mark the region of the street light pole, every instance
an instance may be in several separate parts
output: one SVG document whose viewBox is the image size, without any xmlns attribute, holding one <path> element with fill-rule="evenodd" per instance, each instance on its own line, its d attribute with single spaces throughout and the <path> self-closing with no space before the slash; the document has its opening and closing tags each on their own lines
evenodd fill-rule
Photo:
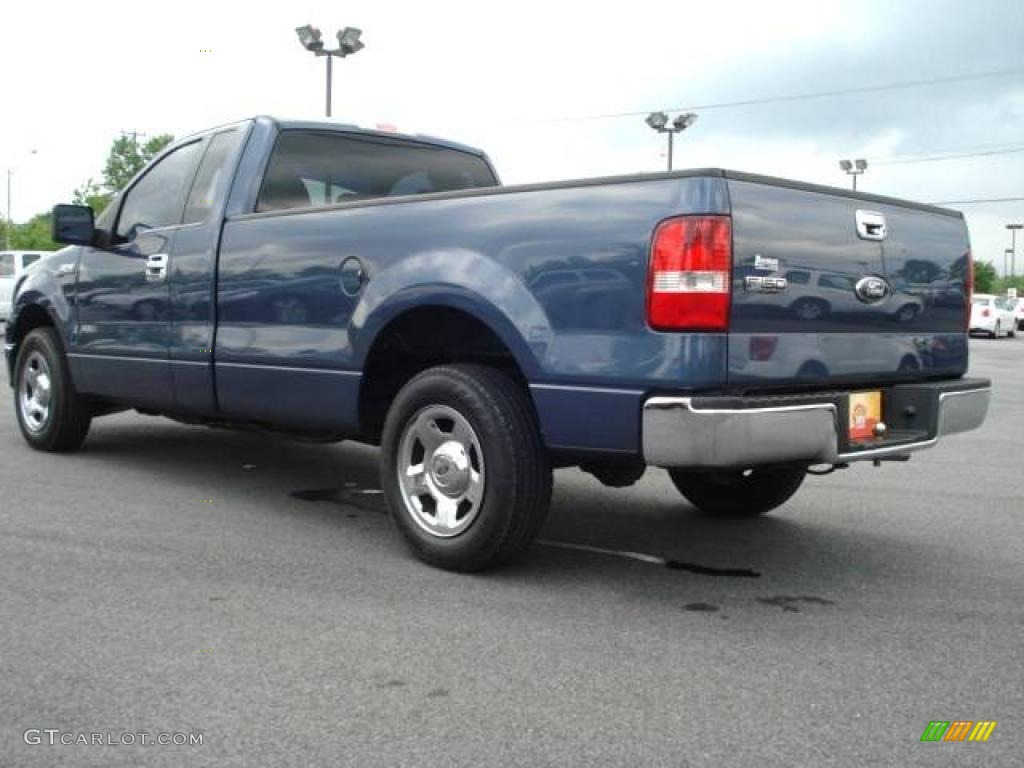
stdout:
<svg viewBox="0 0 1024 768">
<path fill-rule="evenodd" d="M 698 116 L 693 113 L 684 113 L 677 116 L 669 126 L 669 116 L 663 112 L 654 112 L 649 114 L 645 121 L 652 129 L 660 133 L 666 133 L 668 137 L 668 171 L 673 171 L 674 136 L 688 128 L 696 121 Z"/>
<path fill-rule="evenodd" d="M 12 178 L 14 171 L 13 167 L 6 168 L 6 195 L 7 205 L 5 235 L 5 250 L 11 250 L 11 239 L 13 226 L 12 203 Z M 32 149 L 29 154 L 36 155 L 38 150 Z"/>
<path fill-rule="evenodd" d="M 5 233 L 5 250 L 11 250 L 11 235 L 12 225 L 11 202 L 11 188 L 12 168 L 7 168 L 7 211 Z"/>
<path fill-rule="evenodd" d="M 839 161 L 839 165 L 842 170 L 852 177 L 852 190 L 857 191 L 857 177 L 865 172 L 868 166 L 866 159 L 860 158 L 852 161 L 845 159 Z"/>
<path fill-rule="evenodd" d="M 326 116 L 331 118 L 332 112 L 332 67 L 333 57 L 329 53 L 326 57 Z"/>
<path fill-rule="evenodd" d="M 1011 249 L 1004 249 L 1004 264 L 1003 275 L 1005 278 L 1008 274 L 1008 267 L 1012 253 Z"/>
<path fill-rule="evenodd" d="M 334 49 L 325 49 L 320 30 L 310 25 L 295 28 L 301 45 L 316 56 L 326 56 L 326 117 L 332 117 L 332 72 L 333 64 L 332 59 L 336 57 L 343 58 L 359 51 L 366 46 L 360 41 L 361 29 L 347 27 L 337 32 L 338 48 Z"/>
<path fill-rule="evenodd" d="M 1011 231 L 1011 251 L 1010 274 L 1011 278 L 1015 276 L 1015 240 L 1016 232 L 1024 228 L 1024 224 L 1016 223 L 1006 224 L 1006 228 Z"/>
</svg>

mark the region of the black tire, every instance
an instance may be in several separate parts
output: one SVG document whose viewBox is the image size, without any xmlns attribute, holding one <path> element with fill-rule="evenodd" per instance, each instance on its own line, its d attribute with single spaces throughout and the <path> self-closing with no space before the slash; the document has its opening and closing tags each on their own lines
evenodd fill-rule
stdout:
<svg viewBox="0 0 1024 768">
<path fill-rule="evenodd" d="M 388 411 L 382 435 L 381 484 L 389 503 L 392 519 L 413 551 L 423 561 L 450 571 L 471 572 L 509 563 L 521 558 L 544 524 L 550 501 L 552 478 L 549 460 L 527 393 L 507 375 L 496 369 L 472 363 L 434 367 L 418 374 L 401 389 Z M 434 407 L 452 409 L 469 424 L 479 444 L 485 470 L 481 497 L 472 522 L 462 531 L 445 539 L 426 530 L 416 517 L 399 480 L 403 436 L 419 415 Z M 418 460 L 427 465 L 426 453 Z"/>
<path fill-rule="evenodd" d="M 30 332 L 20 344 L 15 370 L 14 406 L 19 426 L 23 436 L 30 446 L 38 450 L 52 452 L 69 452 L 79 449 L 86 438 L 91 422 L 91 411 L 89 406 L 74 389 L 61 343 L 57 332 L 52 327 L 41 327 Z M 20 405 L 25 368 L 36 354 L 41 356 L 49 370 L 48 376 L 50 388 L 48 417 L 35 429 L 28 423 Z"/>
<path fill-rule="evenodd" d="M 897 322 L 903 323 L 913 321 L 917 316 L 919 311 L 917 306 L 911 304 L 905 305 L 898 310 L 894 317 Z"/>
<path fill-rule="evenodd" d="M 668 471 L 675 486 L 684 497 L 700 510 L 712 514 L 736 517 L 751 517 L 766 513 L 782 505 L 792 497 L 800 487 L 806 475 L 804 469 L 782 468 L 756 468 L 749 470 L 688 471 L 675 469 Z"/>
<path fill-rule="evenodd" d="M 823 300 L 811 298 L 802 298 L 794 302 L 789 309 L 796 318 L 800 320 L 807 321 L 818 320 L 828 315 L 831 309 L 829 303 Z"/>
</svg>

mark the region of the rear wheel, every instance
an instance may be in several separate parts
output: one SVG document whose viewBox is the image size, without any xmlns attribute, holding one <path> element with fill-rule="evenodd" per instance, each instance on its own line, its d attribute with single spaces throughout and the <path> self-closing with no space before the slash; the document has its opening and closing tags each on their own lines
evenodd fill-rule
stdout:
<svg viewBox="0 0 1024 768">
<path fill-rule="evenodd" d="M 21 343 L 15 368 L 15 409 L 20 429 L 29 445 L 39 450 L 58 452 L 77 450 L 84 441 L 91 423 L 90 406 L 74 391 L 65 357 L 56 331 L 48 326 L 31 331 Z"/>
<path fill-rule="evenodd" d="M 408 381 L 394 400 L 386 418 L 382 439 L 381 478 L 394 522 L 416 554 L 430 564 L 454 571 L 475 571 L 510 562 L 522 556 L 543 525 L 550 501 L 552 469 L 526 394 L 508 375 L 490 367 L 469 364 L 432 367 Z"/>
<path fill-rule="evenodd" d="M 714 514 L 737 517 L 751 517 L 765 513 L 782 505 L 796 493 L 805 478 L 806 472 L 802 469 L 764 467 L 742 470 L 690 471 L 672 468 L 669 473 L 674 485 L 685 498 L 702 511 Z"/>
</svg>

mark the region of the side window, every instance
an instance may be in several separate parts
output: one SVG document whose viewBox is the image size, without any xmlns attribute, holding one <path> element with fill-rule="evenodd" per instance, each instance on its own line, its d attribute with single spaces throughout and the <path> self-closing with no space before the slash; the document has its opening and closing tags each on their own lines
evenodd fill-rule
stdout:
<svg viewBox="0 0 1024 768">
<path fill-rule="evenodd" d="M 243 134 L 238 128 L 216 134 L 210 141 L 193 183 L 186 206 L 183 220 L 184 224 L 198 223 L 206 220 L 217 201 L 214 199 L 224 175 L 228 172 L 227 164 L 241 140 Z"/>
<path fill-rule="evenodd" d="M 117 235 L 124 240 L 132 240 L 141 231 L 180 224 L 184 190 L 192 175 L 201 143 L 197 141 L 177 149 L 154 165 L 127 193 L 120 214 L 117 227 Z"/>
<path fill-rule="evenodd" d="M 26 268 L 31 264 L 39 260 L 41 255 L 37 254 L 25 254 L 22 258 L 22 269 Z"/>
<path fill-rule="evenodd" d="M 795 284 L 805 285 L 809 283 L 810 273 L 802 270 L 792 270 L 786 273 L 786 277 L 790 283 Z"/>
<path fill-rule="evenodd" d="M 409 195 L 496 186 L 497 182 L 486 160 L 474 154 L 446 147 L 405 139 L 327 131 L 291 130 L 283 130 L 277 140 L 268 165 L 256 209 L 262 211 L 313 207 L 363 199 Z"/>
</svg>

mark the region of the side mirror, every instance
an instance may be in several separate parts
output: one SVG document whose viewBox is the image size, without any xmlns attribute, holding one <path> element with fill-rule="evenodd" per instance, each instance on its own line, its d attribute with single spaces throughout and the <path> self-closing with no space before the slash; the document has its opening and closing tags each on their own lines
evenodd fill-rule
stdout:
<svg viewBox="0 0 1024 768">
<path fill-rule="evenodd" d="M 56 242 L 75 245 L 92 245 L 95 237 L 94 215 L 92 209 L 87 206 L 62 204 L 54 206 L 52 214 L 52 239 Z"/>
</svg>

